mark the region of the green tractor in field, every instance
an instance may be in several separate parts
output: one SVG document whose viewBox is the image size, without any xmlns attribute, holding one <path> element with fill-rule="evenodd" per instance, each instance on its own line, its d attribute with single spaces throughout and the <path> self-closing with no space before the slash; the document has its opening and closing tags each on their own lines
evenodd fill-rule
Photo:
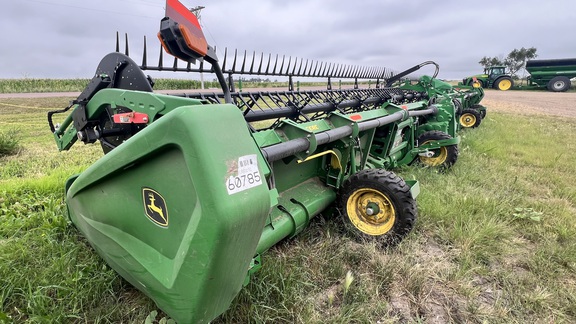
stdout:
<svg viewBox="0 0 576 324">
<path fill-rule="evenodd" d="M 464 85 L 473 86 L 480 86 L 484 88 L 493 88 L 499 90 L 504 91 L 508 90 L 512 88 L 514 84 L 512 78 L 510 74 L 506 72 L 506 67 L 502 66 L 493 66 L 485 69 L 483 74 L 476 75 L 472 76 L 466 78 L 462 81 Z"/>
</svg>

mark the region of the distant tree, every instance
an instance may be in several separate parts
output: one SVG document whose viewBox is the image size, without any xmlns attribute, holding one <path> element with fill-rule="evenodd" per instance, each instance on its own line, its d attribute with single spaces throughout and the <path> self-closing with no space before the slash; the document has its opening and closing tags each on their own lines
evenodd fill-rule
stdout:
<svg viewBox="0 0 576 324">
<path fill-rule="evenodd" d="M 504 66 L 504 60 L 498 57 L 490 57 L 484 56 L 478 63 L 484 67 L 485 68 L 487 68 L 493 66 Z"/>
<path fill-rule="evenodd" d="M 478 63 L 485 68 L 493 66 L 505 66 L 509 71 L 511 75 L 514 75 L 523 68 L 524 68 L 527 60 L 532 59 L 537 57 L 537 49 L 534 47 L 526 48 L 522 47 L 521 49 L 515 49 L 511 51 L 505 59 L 497 57 L 490 57 L 484 56 Z"/>
<path fill-rule="evenodd" d="M 537 49 L 534 47 L 527 48 L 522 47 L 521 49 L 515 49 L 509 53 L 507 57 L 504 62 L 506 66 L 512 75 L 514 75 L 520 70 L 524 68 L 527 60 L 532 59 L 537 57 Z"/>
</svg>

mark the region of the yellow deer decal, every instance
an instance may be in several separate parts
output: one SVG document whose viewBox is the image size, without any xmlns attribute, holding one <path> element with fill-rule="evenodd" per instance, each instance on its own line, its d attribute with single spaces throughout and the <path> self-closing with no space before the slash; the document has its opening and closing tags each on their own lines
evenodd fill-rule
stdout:
<svg viewBox="0 0 576 324">
<path fill-rule="evenodd" d="M 148 193 L 148 197 L 151 203 L 146 206 L 150 209 L 150 211 L 157 213 L 163 219 L 166 224 L 167 222 L 167 221 L 164 215 L 163 209 L 155 205 L 155 198 L 153 193 Z"/>
</svg>

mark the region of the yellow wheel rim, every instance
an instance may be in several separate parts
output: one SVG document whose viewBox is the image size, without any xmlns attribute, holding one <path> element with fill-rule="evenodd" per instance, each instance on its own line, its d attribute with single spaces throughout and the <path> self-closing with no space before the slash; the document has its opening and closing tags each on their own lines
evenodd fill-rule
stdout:
<svg viewBox="0 0 576 324">
<path fill-rule="evenodd" d="M 512 82 L 510 80 L 506 79 L 499 81 L 498 86 L 499 90 L 505 91 L 506 90 L 510 89 L 512 85 Z"/>
<path fill-rule="evenodd" d="M 357 190 L 351 194 L 347 201 L 347 214 L 350 221 L 357 229 L 366 234 L 376 236 L 385 234 L 391 230 L 395 221 L 395 209 L 392 203 L 388 197 L 379 191 L 368 188 L 363 188 Z"/>
<path fill-rule="evenodd" d="M 464 127 L 468 128 L 473 127 L 476 123 L 476 118 L 473 114 L 469 113 L 465 113 L 461 115 L 460 120 L 460 124 Z"/>
<path fill-rule="evenodd" d="M 473 88 L 480 88 L 481 86 L 480 82 L 476 81 L 475 80 L 472 84 Z"/>
<path fill-rule="evenodd" d="M 420 162 L 425 165 L 430 166 L 437 166 L 443 164 L 446 160 L 448 156 L 448 151 L 446 147 L 441 147 L 438 149 L 433 150 L 434 154 L 434 156 L 430 157 L 420 156 Z M 431 141 L 427 141 L 423 143 L 421 144 L 423 145 L 428 143 Z"/>
</svg>

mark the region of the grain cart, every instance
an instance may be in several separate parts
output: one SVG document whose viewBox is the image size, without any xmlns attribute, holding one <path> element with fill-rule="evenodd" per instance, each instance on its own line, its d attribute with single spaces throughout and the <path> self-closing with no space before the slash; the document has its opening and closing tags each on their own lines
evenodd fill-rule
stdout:
<svg viewBox="0 0 576 324">
<path fill-rule="evenodd" d="M 571 84 L 570 79 L 576 78 L 576 58 L 570 58 L 568 59 L 531 60 L 526 62 L 526 70 L 531 74 L 528 78 L 529 83 L 529 87 L 546 87 L 549 91 L 556 92 L 565 92 L 570 88 Z"/>
<path fill-rule="evenodd" d="M 71 177 L 66 184 L 66 202 L 70 219 L 107 263 L 124 278 L 155 301 L 159 308 L 180 323 L 208 322 L 224 312 L 252 273 L 261 266 L 260 254 L 282 240 L 296 235 L 306 227 L 312 218 L 334 203 L 341 207 L 343 225 L 359 238 L 373 240 L 383 245 L 395 244 L 409 233 L 417 217 L 415 198 L 420 190 L 417 181 L 405 181 L 390 171 L 370 167 L 369 159 L 377 158 L 383 166 L 421 157 L 432 158 L 447 145 L 457 145 L 457 139 L 431 140 L 420 146 L 414 146 L 413 136 L 415 128 L 422 118 L 437 113 L 438 107 L 412 99 L 397 88 L 303 91 L 234 93 L 230 91 L 225 73 L 249 72 L 244 68 L 221 69 L 213 48 L 207 44 L 196 18 L 176 0 L 167 0 L 166 16 L 161 22 L 159 37 L 165 51 L 188 63 L 185 68 L 167 67 L 172 71 L 215 73 L 223 93 L 195 97 L 156 94 L 152 89 L 152 81 L 141 69 L 164 70 L 161 63 L 155 67 L 147 66 L 145 57 L 141 66 L 122 53 L 111 53 L 103 58 L 87 88 L 66 109 L 48 113 L 49 125 L 59 149 L 68 151 L 75 142 L 92 143 L 99 141 L 105 155 L 81 174 Z M 384 80 L 390 74 L 385 70 L 327 66 L 321 63 L 302 64 L 276 69 L 276 62 L 252 65 L 249 71 L 279 75 L 294 76 L 351 78 L 356 80 L 374 78 Z M 72 111 L 61 124 L 53 124 L 54 114 Z M 200 69 L 190 66 L 200 60 Z"/>
<path fill-rule="evenodd" d="M 443 129 L 437 129 L 444 131 L 453 137 L 456 137 L 456 130 L 463 128 L 474 128 L 479 126 L 482 120 L 486 115 L 486 107 L 479 105 L 484 96 L 484 91 L 481 87 L 467 86 L 460 83 L 455 87 L 446 82 L 436 79 L 435 75 L 431 77 L 424 74 L 415 84 L 413 81 L 407 81 L 400 86 L 401 89 L 427 93 L 428 97 L 435 98 L 438 107 L 449 109 L 448 106 L 438 104 L 446 99 L 452 101 L 457 110 L 454 115 L 457 127 L 450 125 Z M 440 117 L 428 117 L 431 118 L 442 118 Z M 443 117 L 443 122 L 447 119 Z M 435 116 L 441 116 L 440 113 Z"/>
<path fill-rule="evenodd" d="M 473 86 L 476 82 L 480 84 L 482 88 L 493 88 L 499 90 L 506 91 L 513 87 L 514 83 L 510 74 L 506 72 L 506 67 L 502 66 L 492 66 L 485 69 L 483 74 L 476 75 L 472 76 L 466 78 L 462 81 L 464 85 Z"/>
</svg>

